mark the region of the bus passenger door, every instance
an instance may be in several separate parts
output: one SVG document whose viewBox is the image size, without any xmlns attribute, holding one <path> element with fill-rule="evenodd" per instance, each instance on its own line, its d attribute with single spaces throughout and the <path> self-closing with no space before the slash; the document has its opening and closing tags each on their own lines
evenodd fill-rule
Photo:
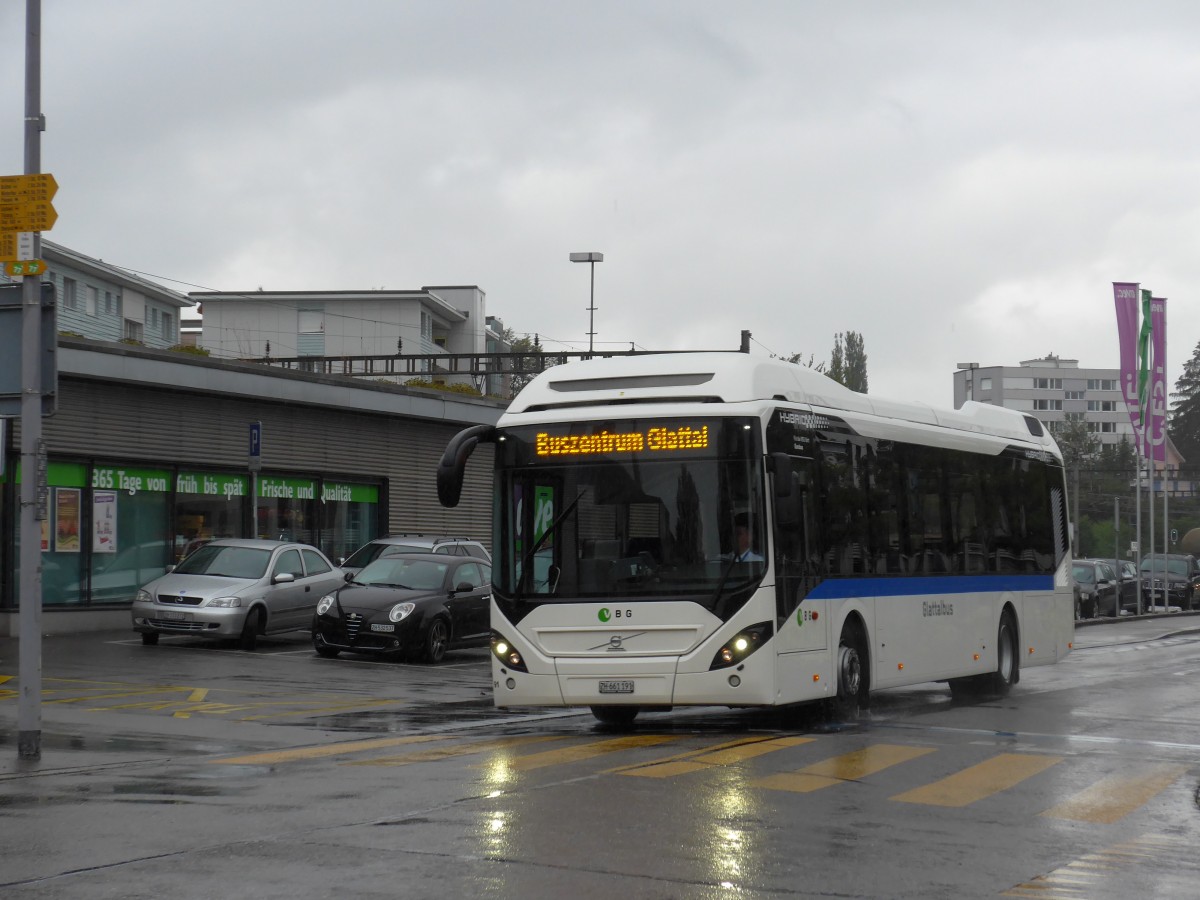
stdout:
<svg viewBox="0 0 1200 900">
<path fill-rule="evenodd" d="M 780 653 L 825 649 L 828 643 L 828 616 L 824 614 L 822 602 L 809 596 L 820 580 L 818 567 L 819 551 L 814 530 L 812 459 L 774 453 L 774 553 L 777 621 L 777 637 Z M 779 484 L 782 479 L 788 479 L 790 487 Z"/>
</svg>

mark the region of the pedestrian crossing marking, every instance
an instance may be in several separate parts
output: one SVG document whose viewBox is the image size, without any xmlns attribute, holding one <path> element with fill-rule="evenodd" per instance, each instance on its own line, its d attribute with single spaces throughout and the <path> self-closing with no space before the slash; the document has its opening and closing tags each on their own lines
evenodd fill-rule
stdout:
<svg viewBox="0 0 1200 900">
<path fill-rule="evenodd" d="M 733 765 L 781 749 L 813 742 L 816 738 L 797 736 L 779 738 L 744 740 L 732 742 L 706 751 L 694 751 L 664 760 L 653 761 L 644 765 L 624 767 L 612 771 L 617 774 L 657 778 L 667 778 L 721 766 Z"/>
<path fill-rule="evenodd" d="M 1105 824 L 1112 824 L 1143 805 L 1168 787 L 1189 770 L 1185 766 L 1162 764 L 1133 775 L 1115 774 L 1102 779 L 1068 800 L 1040 814 L 1045 817 Z"/>
<path fill-rule="evenodd" d="M 228 757 L 209 760 L 211 764 L 234 765 L 260 765 L 331 757 L 381 748 L 442 740 L 446 737 L 439 735 L 417 735 L 395 738 L 372 739 L 257 753 L 236 757 Z"/>
<path fill-rule="evenodd" d="M 1063 757 L 1058 756 L 1006 753 L 997 756 L 938 781 L 894 796 L 890 800 L 945 807 L 964 807 L 1012 787 L 1062 761 Z"/>
<path fill-rule="evenodd" d="M 1076 900 L 1087 895 L 1083 889 L 1094 885 L 1102 879 L 1108 878 L 1113 869 L 1127 871 L 1135 864 L 1144 864 L 1145 860 L 1161 861 L 1173 850 L 1178 850 L 1191 861 L 1193 845 L 1190 840 L 1163 835 L 1149 834 L 1072 860 L 1049 873 L 1032 878 L 1001 893 L 1003 897 L 1036 898 L 1043 900 Z M 1117 865 L 1104 865 L 1110 861 L 1115 861 Z"/>
<path fill-rule="evenodd" d="M 827 759 L 793 772 L 778 773 L 752 782 L 755 787 L 804 793 L 813 791 L 850 781 L 858 781 L 891 767 L 920 757 L 935 752 L 935 748 L 898 745 L 879 744 L 869 746 L 856 751 Z"/>
<path fill-rule="evenodd" d="M 534 743 L 542 743 L 563 740 L 558 736 L 526 735 L 522 736 L 446 746 L 434 747 L 410 753 L 342 763 L 346 766 L 399 766 L 413 763 L 438 760 L 499 750 L 503 750 Z"/>
<path fill-rule="evenodd" d="M 580 744 L 565 748 L 540 752 L 519 757 L 511 761 L 509 769 L 513 771 L 527 771 L 549 766 L 580 761 L 617 751 L 653 746 L 678 740 L 680 736 L 647 734 L 622 737 Z"/>
</svg>

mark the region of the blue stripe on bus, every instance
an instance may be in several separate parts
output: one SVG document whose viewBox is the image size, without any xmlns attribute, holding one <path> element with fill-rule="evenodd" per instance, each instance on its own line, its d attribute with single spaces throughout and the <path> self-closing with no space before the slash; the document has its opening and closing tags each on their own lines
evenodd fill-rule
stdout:
<svg viewBox="0 0 1200 900">
<path fill-rule="evenodd" d="M 989 575 L 966 575 L 848 578 L 827 578 L 806 595 L 806 599 L 830 599 L 919 595 L 954 594 L 1011 591 L 1052 591 L 1054 586 L 1053 575 L 1005 574 Z"/>
</svg>

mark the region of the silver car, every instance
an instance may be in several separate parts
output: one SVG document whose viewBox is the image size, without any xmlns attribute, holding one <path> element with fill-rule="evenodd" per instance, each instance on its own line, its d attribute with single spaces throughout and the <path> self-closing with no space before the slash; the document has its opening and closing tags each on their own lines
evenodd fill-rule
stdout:
<svg viewBox="0 0 1200 900">
<path fill-rule="evenodd" d="M 131 608 L 134 631 L 141 633 L 143 644 L 156 644 L 160 634 L 186 635 L 224 640 L 237 639 L 242 649 L 253 650 L 259 636 L 308 629 L 319 598 L 344 584 L 344 573 L 334 566 L 320 550 L 307 544 L 269 540 L 245 539 L 217 539 L 198 549 L 170 571 L 140 588 Z"/>
</svg>

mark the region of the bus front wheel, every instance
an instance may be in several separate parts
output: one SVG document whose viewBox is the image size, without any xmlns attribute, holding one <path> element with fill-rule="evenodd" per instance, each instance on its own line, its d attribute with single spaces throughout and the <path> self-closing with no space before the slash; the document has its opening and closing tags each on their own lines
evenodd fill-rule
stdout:
<svg viewBox="0 0 1200 900">
<path fill-rule="evenodd" d="M 869 689 L 866 653 L 859 629 L 848 624 L 843 628 L 837 655 L 837 694 L 830 704 L 832 713 L 840 718 L 850 718 L 869 705 Z"/>
<path fill-rule="evenodd" d="M 1002 616 L 998 627 L 997 648 L 997 669 L 988 679 L 987 686 L 988 692 L 997 696 L 1006 696 L 1019 679 L 1019 659 L 1016 628 L 1012 615 L 1006 611 Z"/>
</svg>

